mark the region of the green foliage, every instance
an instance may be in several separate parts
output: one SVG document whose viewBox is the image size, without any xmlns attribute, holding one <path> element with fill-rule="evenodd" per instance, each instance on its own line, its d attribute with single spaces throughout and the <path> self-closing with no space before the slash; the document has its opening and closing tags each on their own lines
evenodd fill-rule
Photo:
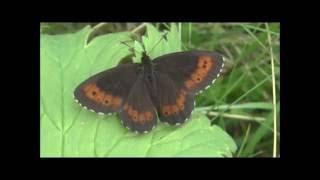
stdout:
<svg viewBox="0 0 320 180">
<path fill-rule="evenodd" d="M 183 125 L 174 127 L 159 123 L 154 130 L 147 134 L 137 135 L 129 131 L 122 126 L 117 116 L 99 116 L 94 113 L 82 109 L 73 99 L 73 92 L 77 85 L 90 76 L 106 69 L 116 66 L 122 58 L 130 54 L 129 48 L 119 42 L 131 40 L 129 32 L 112 33 L 94 38 L 87 45 L 87 39 L 93 30 L 88 26 L 75 33 L 58 35 L 48 35 L 42 34 L 40 48 L 41 52 L 40 89 L 41 101 L 40 112 L 41 120 L 40 135 L 41 147 L 40 152 L 41 157 L 99 157 L 132 156 L 146 157 L 161 156 L 196 156 L 231 157 L 237 148 L 233 140 L 226 132 L 216 125 L 211 126 L 207 117 L 200 113 L 193 113 L 191 119 Z M 147 25 L 147 35 L 142 38 L 142 43 L 153 58 L 160 55 L 181 50 L 180 32 L 175 25 L 171 23 L 170 30 L 167 35 L 167 40 L 163 40 L 151 51 L 154 46 L 162 36 L 152 25 Z M 134 46 L 135 51 L 141 52 L 141 44 L 135 41 Z M 139 62 L 137 56 L 134 61 Z"/>
<path fill-rule="evenodd" d="M 265 28 L 267 23 L 186 23 L 182 25 L 182 39 L 189 48 L 195 48 L 210 49 L 221 52 L 225 57 L 227 63 L 221 78 L 216 81 L 215 85 L 197 97 L 197 109 L 206 113 L 212 121 L 212 124 L 217 124 L 231 134 L 238 146 L 242 148 L 241 152 L 236 153 L 241 157 L 268 156 L 272 156 L 273 148 L 273 120 L 271 61 L 271 54 L 275 60 L 276 98 L 279 99 L 280 95 L 280 23 L 268 23 L 269 29 Z M 209 115 L 213 113 L 220 113 L 219 118 Z M 280 102 L 277 103 L 278 124 L 279 122 L 279 106 Z M 277 132 L 278 139 L 277 144 L 278 147 L 280 134 L 278 129 Z M 246 134 L 249 125 L 252 125 L 247 135 Z M 271 41 L 268 40 L 268 36 L 271 36 Z M 259 121 L 254 120 L 259 118 Z"/>
</svg>

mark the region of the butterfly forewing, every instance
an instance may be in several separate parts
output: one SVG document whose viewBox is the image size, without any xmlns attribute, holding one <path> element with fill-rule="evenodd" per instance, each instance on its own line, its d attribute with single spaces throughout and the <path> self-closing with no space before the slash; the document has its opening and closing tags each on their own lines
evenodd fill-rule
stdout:
<svg viewBox="0 0 320 180">
<path fill-rule="evenodd" d="M 83 106 L 96 112 L 101 113 L 106 113 L 119 112 L 124 102 L 128 96 L 130 90 L 137 78 L 137 71 L 138 65 L 131 63 L 125 63 L 127 64 L 122 64 L 116 67 L 103 72 L 99 73 L 88 79 L 79 85 L 76 89 L 74 93 L 75 99 Z"/>
<path fill-rule="evenodd" d="M 156 69 L 160 72 L 168 75 L 175 83 L 179 84 L 183 84 L 184 88 L 189 92 L 196 93 L 210 85 L 218 76 L 222 68 L 223 64 L 223 60 L 222 56 L 217 53 L 208 51 L 190 51 L 186 52 L 182 52 L 174 53 L 158 57 L 154 61 Z"/>
</svg>

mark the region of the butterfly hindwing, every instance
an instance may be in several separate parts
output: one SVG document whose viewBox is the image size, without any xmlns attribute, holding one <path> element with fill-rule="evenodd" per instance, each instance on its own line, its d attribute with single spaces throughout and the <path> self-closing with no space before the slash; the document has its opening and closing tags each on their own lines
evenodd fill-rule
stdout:
<svg viewBox="0 0 320 180">
<path fill-rule="evenodd" d="M 208 51 L 189 51 L 185 52 L 179 52 L 166 55 L 159 57 L 154 60 L 155 64 L 155 68 L 160 72 L 168 75 L 175 83 L 179 84 L 183 84 L 187 91 L 192 93 L 196 93 L 210 85 L 218 77 L 223 65 L 223 60 L 222 56 L 217 53 Z"/>
<path fill-rule="evenodd" d="M 157 73 L 156 78 L 158 88 L 159 86 L 157 101 L 157 107 L 160 120 L 164 122 L 167 122 L 172 125 L 176 125 L 181 124 L 186 121 L 187 118 L 189 118 L 194 107 L 194 96 L 192 93 L 188 93 L 186 89 L 180 84 L 175 82 L 166 74 L 161 73 Z"/>
<path fill-rule="evenodd" d="M 125 64 L 121 64 L 116 67 L 102 72 L 97 74 L 86 80 L 78 86 L 74 92 L 75 99 L 83 106 L 89 109 L 91 109 L 98 113 L 108 113 L 119 112 L 124 102 L 129 94 L 129 92 L 137 78 L 137 71 L 138 65 L 131 63 L 127 63 Z"/>
<path fill-rule="evenodd" d="M 136 131 L 140 133 L 145 133 L 150 131 L 156 125 L 157 121 L 157 117 L 156 113 L 155 108 L 151 99 L 150 94 L 143 80 L 143 76 L 140 76 L 134 84 L 130 91 L 130 93 L 128 97 L 124 103 L 123 109 L 120 113 L 120 117 L 123 122 L 124 125 L 134 131 Z"/>
</svg>

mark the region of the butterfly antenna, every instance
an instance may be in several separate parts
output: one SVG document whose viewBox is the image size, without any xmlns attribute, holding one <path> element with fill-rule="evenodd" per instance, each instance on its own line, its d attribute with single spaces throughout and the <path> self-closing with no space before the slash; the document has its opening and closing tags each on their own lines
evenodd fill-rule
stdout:
<svg viewBox="0 0 320 180">
<path fill-rule="evenodd" d="M 129 46 L 129 52 L 130 50 L 133 54 L 134 53 L 134 49 L 133 46 L 131 46 L 125 42 L 132 42 L 130 41 L 121 41 L 121 44 L 123 44 L 127 46 L 128 48 Z"/>
<path fill-rule="evenodd" d="M 164 34 L 160 39 L 152 48 L 149 52 L 149 55 L 155 47 L 164 39 L 166 39 L 166 34 L 167 36 L 168 32 L 165 32 Z"/>
<path fill-rule="evenodd" d="M 130 51 L 134 52 L 134 48 L 128 44 L 124 41 L 121 41 L 121 44 L 123 44 L 130 48 Z M 143 48 L 144 50 L 144 46 L 142 44 Z M 143 52 L 138 52 L 141 53 Z M 128 41 L 127 40 L 127 42 L 128 42 Z"/>
</svg>

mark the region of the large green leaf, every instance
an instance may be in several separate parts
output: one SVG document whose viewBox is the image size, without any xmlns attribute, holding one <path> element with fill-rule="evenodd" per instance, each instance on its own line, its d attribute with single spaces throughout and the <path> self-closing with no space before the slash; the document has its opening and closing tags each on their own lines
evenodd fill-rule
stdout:
<svg viewBox="0 0 320 180">
<path fill-rule="evenodd" d="M 129 48 L 119 42 L 130 40 L 129 33 L 114 33 L 98 37 L 94 39 L 87 45 L 86 40 L 92 30 L 89 26 L 82 30 L 74 34 L 58 35 L 53 36 L 47 35 L 41 35 L 41 104 L 40 112 L 41 120 L 41 129 L 40 133 L 41 139 L 41 157 L 104 157 L 127 156 L 210 156 L 218 157 L 227 156 L 232 156 L 236 149 L 236 145 L 230 136 L 217 126 L 210 126 L 210 122 L 205 116 L 193 113 L 192 118 L 183 125 L 176 127 L 169 126 L 161 123 L 152 131 L 147 134 L 138 135 L 131 132 L 122 126 L 117 116 L 101 116 L 81 108 L 73 99 L 73 92 L 77 85 L 90 76 L 94 74 L 117 65 L 122 58 L 130 54 Z M 150 53 L 151 57 L 156 57 L 163 54 L 180 50 L 179 32 L 176 26 L 172 24 L 167 40 L 162 40 L 160 44 Z M 161 34 L 152 26 L 148 24 L 147 31 L 147 37 L 143 37 L 143 42 L 148 52 L 160 40 Z M 136 48 L 138 43 L 133 46 Z"/>
</svg>

